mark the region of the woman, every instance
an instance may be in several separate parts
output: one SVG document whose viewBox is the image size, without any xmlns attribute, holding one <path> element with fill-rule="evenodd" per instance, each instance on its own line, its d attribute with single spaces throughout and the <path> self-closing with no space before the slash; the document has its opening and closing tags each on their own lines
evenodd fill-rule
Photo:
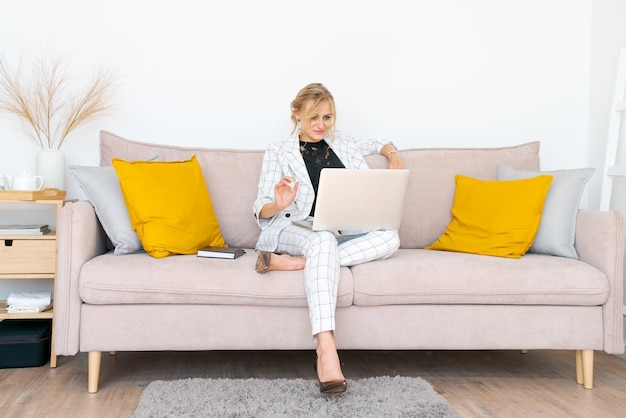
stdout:
<svg viewBox="0 0 626 418">
<path fill-rule="evenodd" d="M 399 248 L 399 238 L 396 230 L 380 230 L 357 235 L 336 237 L 329 231 L 314 231 L 292 224 L 293 220 L 301 220 L 314 215 L 316 194 L 321 170 L 326 167 L 368 169 L 363 155 L 379 153 L 387 157 L 389 168 L 403 168 L 403 164 L 395 147 L 388 141 L 373 140 L 360 142 L 334 134 L 336 111 L 333 96 L 321 83 L 313 83 L 304 87 L 291 103 L 293 124 L 292 139 L 271 144 L 265 153 L 258 188 L 258 196 L 253 205 L 253 212 L 262 231 L 257 244 L 258 257 L 256 267 L 257 272 L 304 269 L 304 279 L 317 358 L 315 367 L 321 393 L 342 393 L 348 388 L 341 368 L 334 337 L 335 312 L 340 266 L 350 266 L 391 256 Z"/>
</svg>

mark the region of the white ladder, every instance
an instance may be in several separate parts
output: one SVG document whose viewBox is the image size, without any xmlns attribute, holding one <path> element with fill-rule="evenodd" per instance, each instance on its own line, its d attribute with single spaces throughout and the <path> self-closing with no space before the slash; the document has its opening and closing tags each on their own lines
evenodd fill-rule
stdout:
<svg viewBox="0 0 626 418">
<path fill-rule="evenodd" d="M 608 132 L 608 137 L 604 167 L 604 173 L 600 206 L 600 210 L 609 210 L 611 201 L 613 182 L 613 177 L 618 176 L 626 177 L 626 165 L 616 165 L 617 152 L 619 148 L 619 140 L 622 117 L 626 109 L 626 47 L 622 47 L 620 51 L 613 100 L 613 106 L 610 114 Z"/>
</svg>

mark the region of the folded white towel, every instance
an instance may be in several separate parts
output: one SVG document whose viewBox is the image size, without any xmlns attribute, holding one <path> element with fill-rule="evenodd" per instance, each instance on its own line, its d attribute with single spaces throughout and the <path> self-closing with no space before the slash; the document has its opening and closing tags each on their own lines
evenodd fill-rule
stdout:
<svg viewBox="0 0 626 418">
<path fill-rule="evenodd" d="M 7 313 L 37 313 L 45 311 L 51 308 L 51 305 L 11 305 L 7 306 Z"/>
<path fill-rule="evenodd" d="M 50 305 L 51 301 L 51 292 L 11 292 L 6 302 L 7 306 L 34 306 L 45 306 Z"/>
</svg>

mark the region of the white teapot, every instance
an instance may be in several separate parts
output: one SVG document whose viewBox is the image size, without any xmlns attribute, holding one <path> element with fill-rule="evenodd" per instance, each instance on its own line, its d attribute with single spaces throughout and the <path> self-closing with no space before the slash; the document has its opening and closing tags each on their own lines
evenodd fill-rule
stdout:
<svg viewBox="0 0 626 418">
<path fill-rule="evenodd" d="M 21 174 L 13 178 L 7 174 L 4 177 L 4 188 L 7 190 L 38 190 L 42 189 L 44 181 L 42 176 L 37 175 L 35 176 L 30 175 L 25 169 Z"/>
</svg>

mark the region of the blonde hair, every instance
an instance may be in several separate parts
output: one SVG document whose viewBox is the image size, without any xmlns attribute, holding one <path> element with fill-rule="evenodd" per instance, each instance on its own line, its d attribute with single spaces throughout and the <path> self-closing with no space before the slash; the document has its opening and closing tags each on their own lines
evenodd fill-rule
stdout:
<svg viewBox="0 0 626 418">
<path fill-rule="evenodd" d="M 299 121 L 294 113 L 298 112 L 302 112 L 306 104 L 310 102 L 312 103 L 306 115 L 303 115 L 302 126 L 305 127 L 311 117 L 317 113 L 322 103 L 327 102 L 330 106 L 333 119 L 331 129 L 329 131 L 332 139 L 334 133 L 336 118 L 336 110 L 333 96 L 327 88 L 322 83 L 310 83 L 299 91 L 295 98 L 291 103 L 291 119 L 294 126 L 292 131 L 292 135 L 297 130 Z"/>
</svg>

